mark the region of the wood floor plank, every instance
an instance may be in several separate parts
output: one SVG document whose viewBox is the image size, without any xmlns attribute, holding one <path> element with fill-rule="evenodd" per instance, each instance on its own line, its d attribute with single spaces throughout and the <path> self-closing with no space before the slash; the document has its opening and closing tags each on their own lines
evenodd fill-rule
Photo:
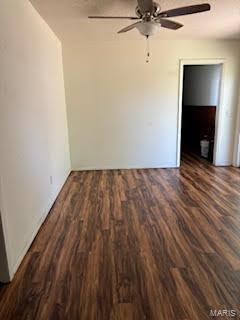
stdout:
<svg viewBox="0 0 240 320">
<path fill-rule="evenodd" d="M 240 168 L 215 167 L 204 160 L 192 155 L 184 155 L 181 169 L 148 169 L 72 172 L 63 189 L 15 276 L 13 282 L 7 285 L 0 285 L 0 319 L 9 320 L 130 320 L 201 320 L 210 319 L 210 309 L 237 309 L 240 304 Z"/>
</svg>

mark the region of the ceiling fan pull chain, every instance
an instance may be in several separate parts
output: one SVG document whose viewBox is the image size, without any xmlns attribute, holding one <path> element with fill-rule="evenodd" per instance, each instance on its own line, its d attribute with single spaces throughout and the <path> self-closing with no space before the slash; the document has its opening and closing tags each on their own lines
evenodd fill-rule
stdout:
<svg viewBox="0 0 240 320">
<path fill-rule="evenodd" d="M 146 57 L 147 55 L 146 59 L 146 63 L 149 63 L 150 57 L 150 50 L 149 41 L 149 37 L 147 34 L 146 38 L 146 42 L 147 40 L 146 45 Z"/>
</svg>

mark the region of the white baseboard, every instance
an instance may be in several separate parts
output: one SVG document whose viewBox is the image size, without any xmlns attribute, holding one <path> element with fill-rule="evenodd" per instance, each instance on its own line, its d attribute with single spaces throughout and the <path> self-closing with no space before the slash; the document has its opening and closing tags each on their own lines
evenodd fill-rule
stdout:
<svg viewBox="0 0 240 320">
<path fill-rule="evenodd" d="M 178 168 L 177 164 L 175 162 L 174 164 L 170 164 L 155 166 L 144 166 L 138 165 L 120 166 L 102 166 L 98 167 L 92 166 L 88 166 L 78 167 L 72 168 L 72 171 L 92 171 L 111 170 L 122 170 L 141 169 L 161 169 L 174 168 Z"/>
<path fill-rule="evenodd" d="M 71 172 L 71 170 L 67 173 L 66 177 L 63 182 L 59 187 L 57 192 L 56 193 L 49 202 L 49 203 L 43 214 L 39 220 L 38 221 L 26 244 L 21 253 L 14 264 L 10 269 L 9 271 L 10 277 L 10 281 L 12 280 L 22 261 L 27 253 L 30 247 L 38 233 L 40 228 L 44 222 L 53 205 L 56 200 L 66 181 L 68 177 Z"/>
<path fill-rule="evenodd" d="M 213 164 L 217 167 L 228 167 L 234 165 L 230 162 L 216 162 Z"/>
<path fill-rule="evenodd" d="M 10 281 L 12 280 L 16 272 L 25 256 L 29 249 L 37 234 L 41 226 L 45 220 L 50 210 L 49 208 L 49 210 L 44 212 L 44 213 L 39 220 L 33 231 L 29 237 L 29 239 L 26 244 L 21 253 L 17 259 L 17 260 L 13 266 L 9 271 L 10 271 Z"/>
</svg>

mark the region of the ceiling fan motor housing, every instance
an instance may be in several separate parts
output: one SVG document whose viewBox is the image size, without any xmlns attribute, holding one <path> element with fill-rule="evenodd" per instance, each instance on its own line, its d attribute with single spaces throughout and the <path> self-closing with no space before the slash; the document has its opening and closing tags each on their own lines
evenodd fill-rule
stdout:
<svg viewBox="0 0 240 320">
<path fill-rule="evenodd" d="M 138 5 L 135 10 L 136 14 L 139 18 L 143 18 L 145 14 L 146 15 L 149 16 L 157 17 L 161 10 L 160 5 L 158 3 L 154 2 L 153 3 L 153 12 L 144 13 L 144 15 L 141 11 L 140 7 Z"/>
</svg>

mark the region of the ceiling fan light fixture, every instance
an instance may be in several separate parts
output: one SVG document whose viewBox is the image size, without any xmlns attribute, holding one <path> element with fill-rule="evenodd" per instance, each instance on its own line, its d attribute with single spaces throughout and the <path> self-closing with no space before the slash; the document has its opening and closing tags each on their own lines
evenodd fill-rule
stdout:
<svg viewBox="0 0 240 320">
<path fill-rule="evenodd" d="M 147 36 L 151 36 L 155 34 L 159 30 L 160 26 L 160 24 L 158 24 L 153 21 L 144 21 L 142 22 L 137 24 L 136 27 L 142 35 Z"/>
</svg>

